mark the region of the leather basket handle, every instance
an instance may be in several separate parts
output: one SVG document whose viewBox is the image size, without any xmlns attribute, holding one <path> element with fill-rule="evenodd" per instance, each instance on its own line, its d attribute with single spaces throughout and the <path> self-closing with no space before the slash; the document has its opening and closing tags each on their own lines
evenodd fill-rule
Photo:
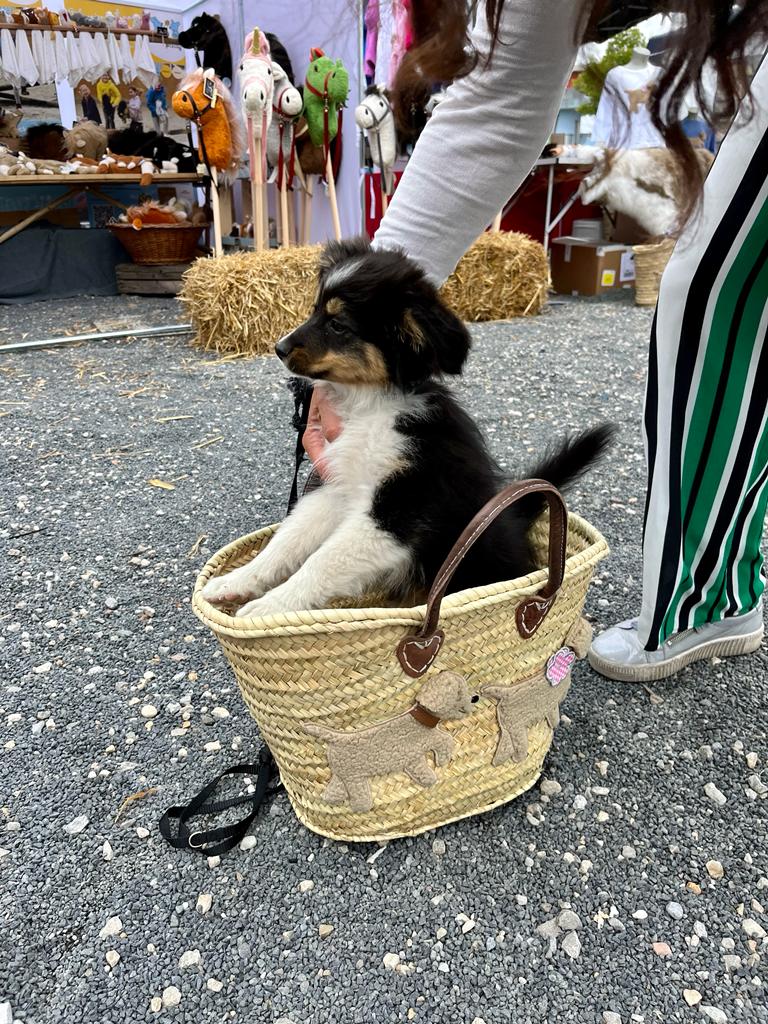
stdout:
<svg viewBox="0 0 768 1024">
<path fill-rule="evenodd" d="M 541 591 L 522 600 L 516 610 L 517 630 L 524 639 L 531 637 L 537 630 L 554 602 L 564 577 L 566 556 L 567 513 L 564 501 L 559 491 L 546 481 L 535 478 L 512 483 L 484 505 L 461 534 L 442 565 L 429 591 L 424 622 L 417 633 L 404 637 L 398 645 L 396 653 L 402 667 L 407 674 L 415 678 L 424 674 L 436 659 L 444 639 L 444 633 L 438 627 L 442 599 L 458 566 L 474 543 L 500 514 L 522 498 L 533 493 L 541 493 L 548 503 L 550 514 L 548 557 L 548 579 Z"/>
</svg>

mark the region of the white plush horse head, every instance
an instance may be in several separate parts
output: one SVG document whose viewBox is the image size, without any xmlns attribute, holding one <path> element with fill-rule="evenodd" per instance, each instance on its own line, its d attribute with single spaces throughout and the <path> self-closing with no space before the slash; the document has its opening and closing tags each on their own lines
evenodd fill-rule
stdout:
<svg viewBox="0 0 768 1024">
<path fill-rule="evenodd" d="M 387 176 L 390 169 L 395 163 L 397 155 L 396 136 L 394 114 L 383 84 L 370 88 L 363 100 L 355 110 L 355 122 L 365 133 L 368 139 L 373 162 L 383 170 Z"/>
<path fill-rule="evenodd" d="M 274 88 L 274 79 L 269 44 L 263 32 L 256 28 L 245 38 L 245 50 L 240 65 L 240 77 L 242 101 L 245 114 L 250 122 L 254 135 L 259 139 L 265 133 L 272 118 L 272 108 Z"/>
<path fill-rule="evenodd" d="M 295 144 L 292 124 L 301 114 L 303 107 L 303 100 L 300 92 L 291 84 L 286 73 L 280 65 L 272 62 L 274 84 L 273 117 L 268 129 L 267 138 L 267 158 L 272 167 L 278 167 L 281 141 L 282 139 L 283 155 L 285 162 L 289 160 L 291 147 Z"/>
</svg>

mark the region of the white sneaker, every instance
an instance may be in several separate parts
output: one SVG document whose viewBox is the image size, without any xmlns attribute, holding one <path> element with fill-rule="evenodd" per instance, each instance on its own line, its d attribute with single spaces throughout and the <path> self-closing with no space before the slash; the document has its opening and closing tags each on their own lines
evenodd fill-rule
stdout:
<svg viewBox="0 0 768 1024">
<path fill-rule="evenodd" d="M 651 652 L 644 650 L 638 636 L 638 618 L 628 620 L 606 630 L 593 641 L 588 653 L 589 663 L 596 671 L 610 679 L 634 682 L 647 682 L 662 679 L 674 674 L 692 662 L 716 657 L 726 657 L 750 653 L 760 648 L 764 633 L 762 601 L 756 608 L 747 613 L 683 631 L 668 638 L 658 650 Z"/>
</svg>

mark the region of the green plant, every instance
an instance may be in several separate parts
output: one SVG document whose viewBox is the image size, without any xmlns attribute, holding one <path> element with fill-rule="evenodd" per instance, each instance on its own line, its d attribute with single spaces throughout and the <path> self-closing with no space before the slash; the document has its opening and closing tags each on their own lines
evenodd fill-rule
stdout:
<svg viewBox="0 0 768 1024">
<path fill-rule="evenodd" d="M 573 88 L 586 97 L 585 102 L 576 108 L 580 115 L 590 115 L 596 113 L 600 95 L 603 89 L 606 75 L 614 67 L 628 63 L 634 47 L 646 47 L 647 40 L 636 26 L 618 34 L 609 41 L 605 54 L 599 61 L 590 61 L 573 83 Z"/>
</svg>

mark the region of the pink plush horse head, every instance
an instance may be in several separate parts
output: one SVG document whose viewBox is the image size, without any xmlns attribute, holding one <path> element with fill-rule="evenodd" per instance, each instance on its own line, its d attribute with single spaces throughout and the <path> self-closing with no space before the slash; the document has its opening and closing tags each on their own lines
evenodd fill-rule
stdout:
<svg viewBox="0 0 768 1024">
<path fill-rule="evenodd" d="M 245 114 L 257 138 L 261 138 L 266 132 L 272 117 L 272 107 L 274 88 L 274 79 L 269 44 L 263 32 L 256 28 L 245 39 L 244 53 L 240 65 L 240 78 L 242 102 Z"/>
</svg>

